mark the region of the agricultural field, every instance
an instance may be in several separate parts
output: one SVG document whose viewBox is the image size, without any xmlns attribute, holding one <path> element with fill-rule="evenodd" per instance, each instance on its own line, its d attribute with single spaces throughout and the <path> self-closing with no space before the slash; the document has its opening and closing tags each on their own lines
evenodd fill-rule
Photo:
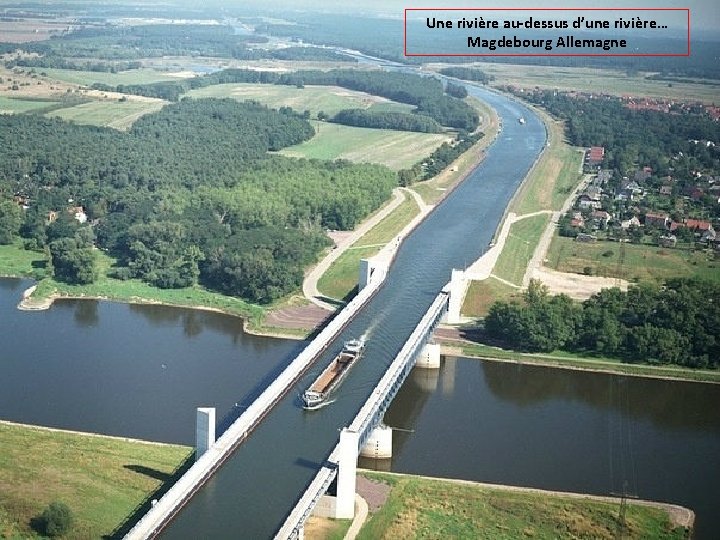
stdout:
<svg viewBox="0 0 720 540">
<path fill-rule="evenodd" d="M 291 157 L 297 157 L 323 159 L 345 159 L 356 162 L 381 163 L 395 170 L 407 168 L 428 156 L 449 137 L 442 134 L 430 134 L 354 127 L 322 122 L 313 122 L 317 134 L 309 141 L 281 150 L 282 154 Z"/>
<path fill-rule="evenodd" d="M 273 108 L 290 107 L 299 112 L 309 110 L 313 118 L 321 111 L 331 116 L 343 109 L 354 108 L 379 108 L 386 111 L 410 112 L 414 107 L 408 105 L 392 102 L 386 99 L 361 92 L 354 91 L 334 86 L 306 86 L 300 89 L 292 86 L 261 84 L 220 84 L 192 90 L 185 95 L 195 98 L 205 98 L 212 97 L 219 98 L 230 97 L 241 101 L 248 100 L 255 100 Z"/>
<path fill-rule="evenodd" d="M 685 101 L 698 101 L 709 104 L 717 103 L 717 97 L 720 90 L 720 81 L 710 81 L 712 84 L 699 84 L 645 79 L 650 73 L 641 72 L 630 74 L 623 70 L 550 66 L 538 66 L 490 63 L 465 64 L 464 67 L 475 67 L 496 78 L 490 85 L 497 86 L 509 85 L 524 88 L 556 89 L 562 91 L 571 91 L 601 93 L 613 95 L 673 99 Z M 439 68 L 444 66 L 433 66 Z"/>
<path fill-rule="evenodd" d="M 42 428 L 0 422 L 0 485 L 4 487 L 0 492 L 0 538 L 45 538 L 32 529 L 33 521 L 50 502 L 64 502 L 70 508 L 75 522 L 66 537 L 73 538 L 95 538 L 108 537 L 135 509 L 143 500 L 172 478 L 174 472 L 193 451 L 189 447 L 150 443 L 70 432 L 53 431 Z"/>
<path fill-rule="evenodd" d="M 160 100 L 148 100 L 106 101 L 93 101 L 66 108 L 55 110 L 47 115 L 57 117 L 80 124 L 111 127 L 120 130 L 128 130 L 136 120 L 142 116 L 159 110 L 167 103 Z"/>
<path fill-rule="evenodd" d="M 555 236 L 548 251 L 546 265 L 559 271 L 618 278 L 632 281 L 653 280 L 662 280 L 673 277 L 699 277 L 716 281 L 720 280 L 720 260 L 714 255 L 703 250 L 698 250 L 675 248 L 662 248 L 652 245 L 610 242 L 580 243 L 571 238 Z"/>
<path fill-rule="evenodd" d="M 95 83 L 100 83 L 113 86 L 123 84 L 127 85 L 136 84 L 145 84 L 163 81 L 177 80 L 179 76 L 151 69 L 145 69 L 129 70 L 116 73 L 104 72 L 83 71 L 66 69 L 48 68 L 33 68 L 38 73 L 49 79 L 57 80 L 78 85 L 89 86 Z M 32 68 L 24 68 L 28 70 Z"/>
<path fill-rule="evenodd" d="M 461 311 L 464 316 L 473 317 L 485 317 L 488 313 L 490 306 L 497 301 L 513 301 L 521 298 L 521 292 L 491 276 L 487 279 L 478 281 L 471 281 L 467 291 Z"/>
<path fill-rule="evenodd" d="M 55 106 L 60 102 L 55 101 L 12 98 L 0 96 L 0 114 L 16 114 L 28 112 Z"/>
</svg>

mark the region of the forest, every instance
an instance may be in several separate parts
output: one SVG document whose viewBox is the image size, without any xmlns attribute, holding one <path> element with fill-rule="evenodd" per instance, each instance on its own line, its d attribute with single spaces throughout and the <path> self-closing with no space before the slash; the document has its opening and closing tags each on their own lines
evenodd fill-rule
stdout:
<svg viewBox="0 0 720 540">
<path fill-rule="evenodd" d="M 327 71 L 303 70 L 285 74 L 241 69 L 228 69 L 192 79 L 139 85 L 125 85 L 111 86 L 100 84 L 92 85 L 96 89 L 106 91 L 114 91 L 178 101 L 184 93 L 191 89 L 218 84 L 233 83 L 255 83 L 289 85 L 301 88 L 305 85 L 332 85 L 372 94 L 396 101 L 416 106 L 416 114 L 428 116 L 441 125 L 474 132 L 479 123 L 479 117 L 473 108 L 461 99 L 446 95 L 442 83 L 434 78 L 399 72 L 365 71 L 346 69 L 338 69 Z"/>
<path fill-rule="evenodd" d="M 430 117 L 423 115 L 389 111 L 376 111 L 360 109 L 345 109 L 340 111 L 331 118 L 331 121 L 340 124 L 360 127 L 429 133 L 438 133 L 442 131 L 442 126 Z"/>
<path fill-rule="evenodd" d="M 352 57 L 330 50 L 317 47 L 291 47 L 280 49 L 268 49 L 257 46 L 268 42 L 268 37 L 251 34 L 236 34 L 233 26 L 206 24 L 148 24 L 135 26 L 108 26 L 100 28 L 84 28 L 63 36 L 56 36 L 47 41 L 26 43 L 21 47 L 28 53 L 38 53 L 41 57 L 30 57 L 13 60 L 8 66 L 59 68 L 105 71 L 117 62 L 120 68 L 127 61 L 168 55 L 177 56 L 206 56 L 250 60 L 269 59 L 292 60 L 321 60 L 339 62 L 355 62 Z M 4 50 L 0 43 L 0 51 Z"/>
<path fill-rule="evenodd" d="M 550 352 L 556 350 L 619 358 L 628 363 L 647 362 L 717 369 L 720 365 L 720 343 L 717 339 L 717 329 L 720 324 L 720 284 L 693 279 L 670 279 L 663 286 L 647 283 L 630 287 L 626 293 L 616 288 L 604 289 L 579 305 L 565 295 L 549 296 L 545 286 L 533 279 L 521 302 L 513 303 L 499 301 L 492 305 L 485 321 L 485 330 L 487 337 L 513 349 L 536 352 Z"/>
<path fill-rule="evenodd" d="M 543 107 L 556 117 L 565 120 L 566 134 L 570 144 L 583 147 L 596 145 L 605 147 L 605 167 L 618 170 L 621 177 L 639 166 L 650 166 L 657 176 L 669 174 L 689 176 L 694 170 L 711 170 L 720 171 L 720 154 L 717 147 L 695 144 L 691 140 L 720 141 L 720 125 L 703 113 L 683 110 L 667 113 L 650 110 L 632 110 L 624 106 L 620 98 L 605 96 L 590 99 L 584 96 L 574 97 L 559 92 L 545 91 L 523 92 L 523 98 Z"/>
<path fill-rule="evenodd" d="M 285 158 L 267 153 L 309 139 L 314 133 L 309 123 L 287 107 L 278 112 L 252 102 L 240 103 L 230 99 L 182 100 L 138 120 L 127 133 L 105 128 L 82 126 L 34 115 L 0 116 L 0 190 L 0 241 L 7 243 L 22 235 L 26 248 L 45 251 L 52 264 L 50 269 L 58 279 L 76 283 L 89 283 L 96 275 L 92 245 L 106 251 L 118 261 L 112 275 L 121 279 L 138 278 L 160 287 L 173 288 L 199 284 L 259 303 L 269 302 L 300 286 L 304 267 L 315 259 L 328 242 L 323 229 L 348 229 L 387 200 L 397 181 L 395 173 L 382 166 Z M 12 198 L 23 200 L 28 208 L 20 215 Z M 75 215 L 80 209 L 88 221 L 82 225 Z"/>
</svg>

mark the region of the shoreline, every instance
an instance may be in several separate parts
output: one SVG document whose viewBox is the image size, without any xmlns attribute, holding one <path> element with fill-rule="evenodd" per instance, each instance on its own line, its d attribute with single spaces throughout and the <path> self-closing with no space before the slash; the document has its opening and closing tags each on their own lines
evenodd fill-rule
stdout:
<svg viewBox="0 0 720 540">
<path fill-rule="evenodd" d="M 720 384 L 720 380 L 707 380 L 688 378 L 676 375 L 664 375 L 657 373 L 634 373 L 623 370 L 610 363 L 598 361 L 588 358 L 588 362 L 594 362 L 600 365 L 588 366 L 566 363 L 561 359 L 554 360 L 545 358 L 520 357 L 516 359 L 495 357 L 478 352 L 467 351 L 464 346 L 472 346 L 476 344 L 470 342 L 463 344 L 459 342 L 444 340 L 440 340 L 441 344 L 441 355 L 452 356 L 518 365 L 524 365 L 603 374 L 644 378 L 677 382 L 708 384 Z M 646 364 L 627 364 L 642 369 L 664 369 Z M 581 363 L 586 360 L 579 358 L 570 361 Z M 607 366 L 606 370 L 599 366 Z M 687 369 L 687 373 L 695 373 Z M 446 343 L 459 343 L 450 345 Z"/>
</svg>

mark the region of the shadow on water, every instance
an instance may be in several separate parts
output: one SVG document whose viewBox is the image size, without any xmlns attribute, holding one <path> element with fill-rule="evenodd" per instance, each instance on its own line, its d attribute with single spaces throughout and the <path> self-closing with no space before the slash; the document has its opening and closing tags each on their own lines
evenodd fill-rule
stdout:
<svg viewBox="0 0 720 540">
<path fill-rule="evenodd" d="M 307 342 L 300 342 L 293 349 L 283 362 L 277 365 L 274 369 L 270 371 L 241 399 L 237 401 L 227 414 L 217 423 L 216 428 L 218 437 L 223 434 L 268 387 L 287 367 L 297 356 L 305 346 Z"/>
<path fill-rule="evenodd" d="M 137 465 L 125 465 L 124 467 L 139 473 L 147 475 L 163 482 L 156 490 L 151 493 L 131 511 L 125 519 L 109 534 L 102 536 L 103 540 L 121 540 L 143 516 L 152 508 L 154 500 L 159 500 L 192 465 L 195 460 L 195 452 L 191 451 L 182 463 L 181 462 L 171 474 L 162 473 L 153 469 Z"/>
</svg>

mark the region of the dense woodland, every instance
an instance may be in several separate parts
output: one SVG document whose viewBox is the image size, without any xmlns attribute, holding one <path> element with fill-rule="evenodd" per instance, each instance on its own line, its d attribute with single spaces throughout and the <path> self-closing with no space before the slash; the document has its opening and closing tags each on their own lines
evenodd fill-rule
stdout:
<svg viewBox="0 0 720 540">
<path fill-rule="evenodd" d="M 605 166 L 619 171 L 621 177 L 639 166 L 650 166 L 657 175 L 665 175 L 671 173 L 688 175 L 695 170 L 720 170 L 720 152 L 717 147 L 695 144 L 691 140 L 720 141 L 720 124 L 714 121 L 701 111 L 680 111 L 676 114 L 650 110 L 632 110 L 624 106 L 620 98 L 608 97 L 574 97 L 564 93 L 548 91 L 523 92 L 523 98 L 540 105 L 557 117 L 565 120 L 567 138 L 571 144 L 584 147 L 596 145 L 606 147 Z"/>
<path fill-rule="evenodd" d="M 277 112 L 255 103 L 212 99 L 208 100 L 185 100 L 139 119 L 127 133 L 104 128 L 82 126 L 34 115 L 0 116 L 0 187 L 0 241 L 7 243 L 22 234 L 27 248 L 47 250 L 56 278 L 84 284 L 95 278 L 93 244 L 115 256 L 119 265 L 112 271 L 117 278 L 139 278 L 161 287 L 181 287 L 200 282 L 209 287 L 256 302 L 268 302 L 300 286 L 304 269 L 328 243 L 322 229 L 349 229 L 388 198 L 397 181 L 395 173 L 382 166 L 283 158 L 266 153 L 308 139 L 314 132 L 308 122 L 288 108 Z M 13 196 L 23 198 L 29 207 L 19 215 Z M 82 226 L 73 215 L 81 206 L 89 222 Z"/>
<path fill-rule="evenodd" d="M 440 69 L 440 73 L 447 76 L 464 80 L 479 82 L 482 84 L 489 84 L 494 78 L 494 76 L 490 75 L 479 69 L 467 67 L 448 67 Z"/>
<path fill-rule="evenodd" d="M 479 123 L 479 117 L 473 108 L 462 100 L 445 94 L 442 83 L 436 79 L 407 73 L 342 69 L 326 71 L 304 70 L 285 74 L 239 69 L 228 69 L 223 71 L 191 79 L 140 85 L 125 85 L 111 86 L 100 84 L 93 85 L 97 90 L 114 91 L 178 101 L 187 90 L 218 84 L 231 83 L 255 83 L 289 85 L 301 88 L 305 85 L 334 85 L 353 90 L 365 92 L 415 106 L 417 114 L 429 117 L 441 125 L 468 131 L 474 131 Z"/>
<path fill-rule="evenodd" d="M 360 127 L 429 133 L 438 133 L 442 130 L 442 126 L 430 117 L 424 115 L 389 111 L 378 111 L 359 109 L 345 109 L 340 111 L 332 117 L 331 121 L 337 123 L 345 125 Z"/>
<path fill-rule="evenodd" d="M 581 304 L 577 304 L 565 295 L 549 296 L 546 287 L 533 280 L 521 303 L 495 302 L 485 320 L 485 328 L 487 336 L 510 347 L 525 351 L 546 352 L 557 350 L 595 354 L 601 356 L 619 357 L 628 363 L 644 362 L 674 364 L 692 367 L 716 368 L 720 367 L 720 342 L 717 337 L 717 329 L 720 322 L 720 284 L 686 279 L 672 279 L 661 286 L 650 284 L 631 286 L 626 293 L 616 288 L 602 290 Z"/>
</svg>

